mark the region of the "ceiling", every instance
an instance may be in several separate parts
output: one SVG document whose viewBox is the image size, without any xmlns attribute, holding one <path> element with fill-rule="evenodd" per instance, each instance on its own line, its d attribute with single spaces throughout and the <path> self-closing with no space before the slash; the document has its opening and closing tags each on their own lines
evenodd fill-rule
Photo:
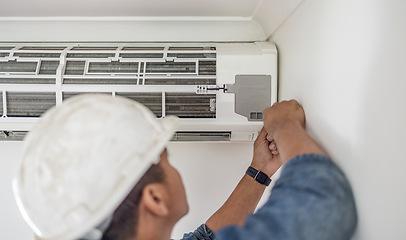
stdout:
<svg viewBox="0 0 406 240">
<path fill-rule="evenodd" d="M 67 1 L 55 0 L 0 0 L 0 17 L 97 17 L 128 17 L 179 16 L 233 17 L 250 17 L 254 15 L 258 7 L 263 0 L 109 0 L 71 0 Z"/>
</svg>

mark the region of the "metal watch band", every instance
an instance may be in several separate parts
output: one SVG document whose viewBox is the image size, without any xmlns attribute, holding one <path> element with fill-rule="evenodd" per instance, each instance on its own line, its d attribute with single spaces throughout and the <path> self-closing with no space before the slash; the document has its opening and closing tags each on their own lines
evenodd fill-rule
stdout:
<svg viewBox="0 0 406 240">
<path fill-rule="evenodd" d="M 257 182 L 266 186 L 268 186 L 271 182 L 271 180 L 264 172 L 256 170 L 256 169 L 250 166 L 247 170 L 246 173 L 248 175 L 254 178 Z"/>
</svg>

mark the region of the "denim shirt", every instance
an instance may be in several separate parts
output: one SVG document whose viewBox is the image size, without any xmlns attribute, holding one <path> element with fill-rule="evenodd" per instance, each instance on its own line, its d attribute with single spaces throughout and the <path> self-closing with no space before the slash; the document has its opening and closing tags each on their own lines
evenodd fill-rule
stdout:
<svg viewBox="0 0 406 240">
<path fill-rule="evenodd" d="M 345 240 L 350 239 L 355 230 L 357 222 L 356 208 L 351 188 L 344 174 L 328 157 L 314 154 L 304 154 L 296 157 L 289 161 L 283 169 L 280 177 L 274 185 L 271 195 L 265 204 L 258 211 L 247 218 L 244 227 L 229 226 L 220 230 L 215 234 L 203 224 L 196 231 L 184 235 L 183 240 L 262 240 L 266 239 L 301 240 Z"/>
</svg>

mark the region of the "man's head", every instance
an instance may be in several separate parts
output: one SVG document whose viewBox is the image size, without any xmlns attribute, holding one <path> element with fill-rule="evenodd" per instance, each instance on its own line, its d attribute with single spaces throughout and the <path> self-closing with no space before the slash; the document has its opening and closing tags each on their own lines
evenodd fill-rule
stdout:
<svg viewBox="0 0 406 240">
<path fill-rule="evenodd" d="M 161 154 L 175 131 L 177 119 L 172 117 L 157 119 L 154 114 L 143 105 L 125 98 L 98 94 L 75 96 L 65 101 L 60 105 L 45 113 L 37 125 L 26 137 L 19 169 L 13 183 L 14 191 L 18 206 L 24 217 L 36 234 L 43 239 L 77 239 L 86 234 L 95 236 L 101 233 L 98 229 L 90 230 L 107 219 L 123 201 L 136 184 L 153 164 L 161 165 L 162 159 Z M 169 181 L 164 167 L 164 176 L 162 184 Z M 151 183 L 145 186 L 155 185 Z"/>
<path fill-rule="evenodd" d="M 109 227 L 105 232 L 103 236 L 103 240 L 115 240 L 120 239 L 125 240 L 130 239 L 134 239 L 137 235 L 143 223 L 140 224 L 142 218 L 155 218 L 160 221 L 166 221 L 165 225 L 170 227 L 188 212 L 188 207 L 185 192 L 181 178 L 177 170 L 171 166 L 168 160 L 168 155 L 165 148 L 160 157 L 160 162 L 151 166 L 150 168 L 132 190 L 123 202 L 115 211 Z"/>
</svg>

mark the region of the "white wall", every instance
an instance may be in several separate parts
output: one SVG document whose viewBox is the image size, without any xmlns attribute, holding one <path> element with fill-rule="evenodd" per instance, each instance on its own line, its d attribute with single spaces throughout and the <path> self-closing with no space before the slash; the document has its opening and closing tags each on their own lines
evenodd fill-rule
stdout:
<svg viewBox="0 0 406 240">
<path fill-rule="evenodd" d="M 406 2 L 393 0 L 306 0 L 272 37 L 278 47 L 280 60 L 279 81 L 281 99 L 298 99 L 304 106 L 307 116 L 307 126 L 310 133 L 316 138 L 343 169 L 351 181 L 355 194 L 359 215 L 359 225 L 354 239 L 372 240 L 377 239 L 406 239 L 406 192 L 404 187 L 406 128 Z"/>
<path fill-rule="evenodd" d="M 1 165 L 0 170 L 0 190 L 1 194 L 0 207 L 0 239 L 19 240 L 33 239 L 33 235 L 27 224 L 24 221 L 19 212 L 12 193 L 12 187 L 11 183 L 17 164 L 17 160 L 20 155 L 22 145 L 21 142 L 1 142 L 0 147 L 0 151 L 2 154 L 0 162 Z"/>
</svg>

